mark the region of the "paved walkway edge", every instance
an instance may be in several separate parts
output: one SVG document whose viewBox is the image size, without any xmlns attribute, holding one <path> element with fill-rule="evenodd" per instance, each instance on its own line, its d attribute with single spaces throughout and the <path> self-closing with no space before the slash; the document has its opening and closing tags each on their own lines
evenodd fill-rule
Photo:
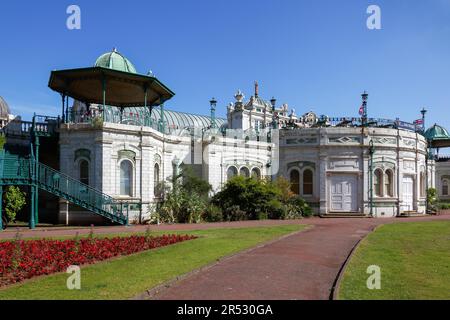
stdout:
<svg viewBox="0 0 450 320">
<path fill-rule="evenodd" d="M 150 300 L 154 297 L 160 293 L 177 284 L 181 281 L 201 272 L 205 271 L 227 260 L 253 251 L 267 246 L 282 240 L 293 236 L 311 229 L 315 227 L 314 225 L 306 225 L 306 227 L 299 231 L 294 232 L 265 242 L 253 247 L 234 253 L 225 256 L 211 263 L 193 270 L 189 272 L 176 277 L 148 290 L 145 292 L 131 298 L 128 300 Z"/>
<path fill-rule="evenodd" d="M 349 264 L 357 250 L 365 239 L 367 239 L 369 235 L 370 235 L 377 231 L 377 229 L 381 227 L 383 225 L 379 225 L 374 227 L 372 231 L 368 233 L 368 234 L 357 242 L 350 252 L 344 263 L 341 267 L 331 290 L 330 299 L 331 300 L 338 300 L 340 289 L 341 283 L 343 279 L 343 277 L 347 269 Z"/>
</svg>

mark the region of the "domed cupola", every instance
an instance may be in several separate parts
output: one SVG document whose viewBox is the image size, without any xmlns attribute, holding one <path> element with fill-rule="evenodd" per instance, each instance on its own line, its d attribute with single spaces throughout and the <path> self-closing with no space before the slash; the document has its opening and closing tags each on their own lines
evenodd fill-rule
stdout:
<svg viewBox="0 0 450 320">
<path fill-rule="evenodd" d="M 0 118 L 7 119 L 11 113 L 10 109 L 8 105 L 4 99 L 0 96 Z"/>
<path fill-rule="evenodd" d="M 120 53 L 114 47 L 113 51 L 104 54 L 99 57 L 96 61 L 94 67 L 100 67 L 107 68 L 119 71 L 137 74 L 137 71 L 133 64 L 126 57 Z"/>
<path fill-rule="evenodd" d="M 427 139 L 427 140 L 432 141 L 437 140 L 450 139 L 450 135 L 447 130 L 443 127 L 436 124 L 435 125 L 428 129 L 424 134 Z"/>
</svg>

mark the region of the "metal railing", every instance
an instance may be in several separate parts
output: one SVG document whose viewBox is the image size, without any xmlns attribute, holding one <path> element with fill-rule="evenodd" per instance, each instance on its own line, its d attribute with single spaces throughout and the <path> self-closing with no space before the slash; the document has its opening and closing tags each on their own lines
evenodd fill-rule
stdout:
<svg viewBox="0 0 450 320">
<path fill-rule="evenodd" d="M 22 158 L 18 156 L 5 153 L 0 155 L 0 159 L 3 163 L 3 170 L 1 178 L 2 185 L 16 184 L 25 185 L 36 185 L 40 188 L 83 208 L 100 215 L 113 221 L 122 224 L 127 224 L 127 218 L 123 213 L 123 203 L 69 176 L 51 168 L 41 163 L 37 163 L 33 158 Z M 34 174 L 37 168 L 38 175 Z"/>
</svg>

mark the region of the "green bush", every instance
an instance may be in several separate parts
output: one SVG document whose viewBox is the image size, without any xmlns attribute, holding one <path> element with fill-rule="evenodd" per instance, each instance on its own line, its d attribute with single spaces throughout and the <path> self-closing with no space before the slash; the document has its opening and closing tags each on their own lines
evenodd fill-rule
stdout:
<svg viewBox="0 0 450 320">
<path fill-rule="evenodd" d="M 207 208 L 208 198 L 208 194 L 212 187 L 206 182 L 197 177 L 188 169 L 183 169 L 180 175 L 174 177 L 171 182 L 164 183 L 160 189 L 165 198 L 164 199 L 157 209 L 157 213 L 153 215 L 162 223 L 198 223 L 202 222 L 204 214 Z"/>
<path fill-rule="evenodd" d="M 239 205 L 233 205 L 231 206 L 223 209 L 223 215 L 224 221 L 229 221 L 227 222 L 234 221 L 241 221 L 248 220 L 248 218 L 247 213 L 240 208 Z"/>
<path fill-rule="evenodd" d="M 222 209 L 219 207 L 213 204 L 209 204 L 204 212 L 203 216 L 203 220 L 206 222 L 219 222 L 223 221 L 224 217 L 223 216 Z"/>
<path fill-rule="evenodd" d="M 221 207 L 225 213 L 226 211 L 228 216 L 234 216 L 235 219 L 254 220 L 258 219 L 259 214 L 268 212 L 267 210 L 270 206 L 269 202 L 273 199 L 280 197 L 280 190 L 275 187 L 272 183 L 263 180 L 259 180 L 251 178 L 246 178 L 239 176 L 228 181 L 222 190 L 213 197 L 213 203 Z M 234 210 L 233 214 L 228 214 L 231 208 L 237 209 L 234 207 L 238 207 L 238 211 Z M 245 212 L 242 218 L 239 211 Z"/>
<path fill-rule="evenodd" d="M 287 214 L 288 213 L 287 208 L 282 202 L 275 198 L 269 201 L 267 208 L 265 208 L 265 211 L 268 212 L 268 217 L 269 219 L 278 220 L 283 220 L 286 218 Z"/>
<path fill-rule="evenodd" d="M 7 218 L 10 222 L 14 222 L 18 213 L 25 206 L 26 202 L 26 194 L 19 189 L 19 188 L 15 186 L 11 186 L 7 188 L 4 200 L 5 202 L 5 209 Z"/>
<path fill-rule="evenodd" d="M 428 210 L 430 210 L 432 212 L 436 212 L 437 210 L 437 190 L 434 188 L 430 188 L 427 190 L 427 194 Z"/>
</svg>

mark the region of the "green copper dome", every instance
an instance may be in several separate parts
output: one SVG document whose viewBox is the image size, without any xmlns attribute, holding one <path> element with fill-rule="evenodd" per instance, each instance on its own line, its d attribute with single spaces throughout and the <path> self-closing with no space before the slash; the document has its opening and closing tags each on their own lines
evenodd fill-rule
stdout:
<svg viewBox="0 0 450 320">
<path fill-rule="evenodd" d="M 136 74 L 138 72 L 134 66 L 126 57 L 121 54 L 114 48 L 113 51 L 106 53 L 102 55 L 97 59 L 95 63 L 95 67 L 102 67 L 124 72 L 132 73 Z"/>
<path fill-rule="evenodd" d="M 450 139 L 450 136 L 447 130 L 441 126 L 440 126 L 436 124 L 430 128 L 425 132 L 425 136 L 428 140 L 432 141 L 439 140 Z"/>
</svg>

